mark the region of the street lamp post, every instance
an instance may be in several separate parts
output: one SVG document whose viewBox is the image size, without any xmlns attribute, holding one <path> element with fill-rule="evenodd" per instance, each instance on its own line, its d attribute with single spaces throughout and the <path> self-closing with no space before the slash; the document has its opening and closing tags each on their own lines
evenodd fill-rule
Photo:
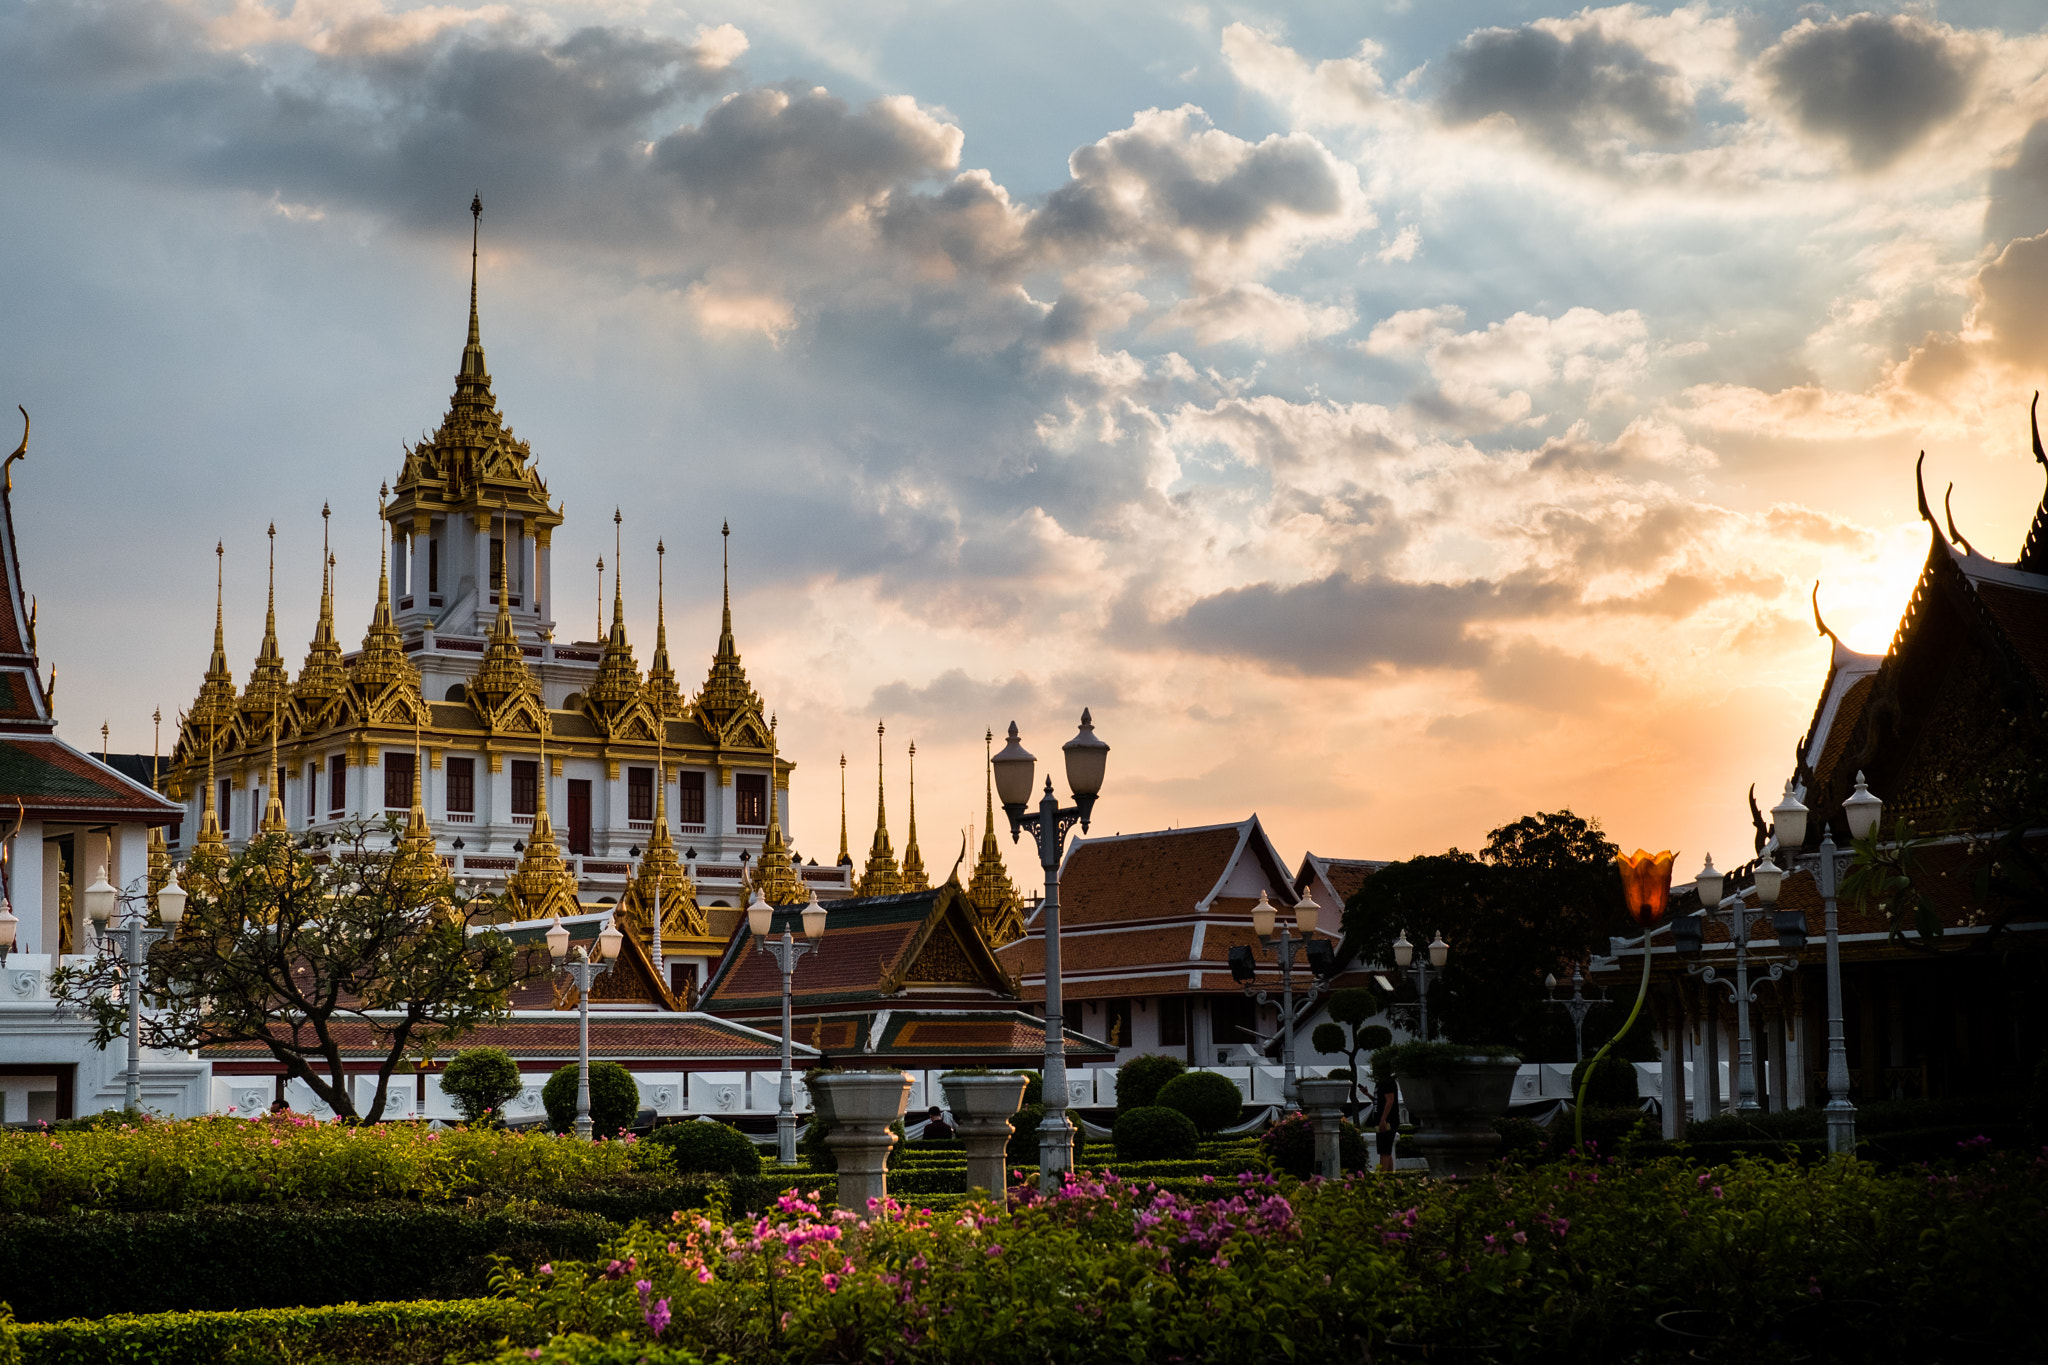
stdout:
<svg viewBox="0 0 2048 1365">
<path fill-rule="evenodd" d="M 1075 805 L 1062 809 L 1048 775 L 1036 812 L 1026 813 L 1033 786 L 1035 758 L 1022 747 L 1016 723 L 1010 724 L 1006 748 L 991 759 L 996 789 L 1010 823 L 1014 843 L 1025 828 L 1033 832 L 1044 876 L 1044 894 L 1041 906 L 1044 927 L 1046 999 L 1043 1092 L 1045 1114 L 1040 1125 L 1040 1185 L 1042 1193 L 1054 1193 L 1072 1164 L 1072 1127 L 1066 1113 L 1069 1098 L 1065 1063 L 1059 929 L 1059 867 L 1067 832 L 1077 822 L 1085 834 L 1103 779 L 1109 746 L 1094 734 L 1090 712 L 1084 708 L 1076 736 L 1063 745 L 1067 777 Z"/>
<path fill-rule="evenodd" d="M 797 1163 L 796 1117 L 794 1103 L 792 1009 L 792 979 L 797 961 L 806 953 L 821 950 L 827 914 L 813 890 L 802 912 L 805 941 L 796 941 L 786 923 L 779 937 L 772 934 L 774 909 L 757 890 L 747 909 L 749 927 L 761 950 L 771 954 L 780 970 L 782 1011 L 781 1062 L 777 1124 L 778 1162 L 784 1166 Z"/>
<path fill-rule="evenodd" d="M 156 899 L 161 926 L 149 926 L 147 901 L 123 907 L 122 926 L 125 930 L 125 1000 L 128 1016 L 124 1109 L 139 1111 L 141 1086 L 140 1031 L 141 988 L 147 948 L 174 931 L 182 916 L 187 896 L 173 872 L 170 882 L 157 892 Z M 98 880 L 83 891 L 88 917 L 103 935 L 108 927 L 120 895 L 109 879 L 107 866 L 103 863 Z"/>
<path fill-rule="evenodd" d="M 1419 1038 L 1426 1041 L 1429 1036 L 1427 1009 L 1429 982 L 1432 975 L 1440 972 L 1447 960 L 1449 947 L 1440 932 L 1435 934 L 1427 949 L 1426 959 L 1416 959 L 1413 946 L 1403 929 L 1392 946 L 1397 967 L 1411 974 L 1416 982 L 1418 994 L 1417 1014 Z"/>
<path fill-rule="evenodd" d="M 1849 1075 L 1847 1066 L 1837 912 L 1837 891 L 1841 865 L 1831 826 L 1823 829 L 1816 870 L 1824 908 L 1825 950 L 1828 1014 L 1828 1045 L 1826 1081 L 1830 1099 L 1824 1110 L 1830 1153 L 1854 1152 L 1856 1111 L 1848 1097 Z M 1799 851 L 1804 847 L 1809 811 L 1794 793 L 1792 782 L 1788 781 L 1783 799 L 1772 811 L 1780 851 L 1796 866 L 1806 861 Z M 1853 842 L 1869 837 L 1879 826 L 1883 802 L 1868 790 L 1864 774 L 1858 771 L 1853 794 L 1843 802 L 1845 824 Z"/>
<path fill-rule="evenodd" d="M 1545 983 L 1549 1003 L 1563 1008 L 1572 1020 L 1575 1038 L 1575 1063 L 1584 1059 L 1583 1044 L 1583 1023 L 1590 1010 L 1609 1003 L 1605 998 L 1586 999 L 1582 994 L 1583 977 L 1579 964 L 1573 966 L 1571 997 L 1558 999 L 1554 994 L 1558 984 L 1554 974 L 1546 974 Z"/>
<path fill-rule="evenodd" d="M 1735 1113 L 1748 1114 L 1758 1113 L 1750 1008 L 1757 998 L 1750 981 L 1748 944 L 1752 917 L 1772 913 L 1778 944 L 1794 953 L 1804 946 L 1804 919 L 1796 912 L 1778 912 L 1776 908 L 1784 873 L 1767 855 L 1752 869 L 1753 883 L 1761 905 L 1752 911 L 1740 893 L 1723 898 L 1724 875 L 1715 869 L 1709 856 L 1694 883 L 1705 915 L 1727 922 L 1735 949 L 1736 973 L 1733 983 L 1721 977 L 1713 966 L 1686 968 L 1707 984 L 1720 985 L 1729 992 L 1737 1017 L 1737 1069 Z M 1800 965 L 1796 957 L 1768 964 L 1767 977 L 1775 982 Z"/>
<path fill-rule="evenodd" d="M 1307 937 L 1315 932 L 1320 907 L 1306 891 L 1295 907 L 1294 925 L 1304 937 L 1295 939 L 1286 923 L 1279 924 L 1276 938 L 1276 910 L 1263 890 L 1251 913 L 1255 937 L 1278 959 L 1282 976 L 1283 1100 L 1289 1104 L 1299 1103 L 1295 1044 L 1293 971 L 1296 958 L 1305 953 L 1316 979 L 1303 1003 L 1312 1004 L 1325 988 L 1335 961 L 1327 944 Z M 1230 950 L 1231 971 L 1244 993 L 1261 1004 L 1273 1004 L 1270 994 L 1256 986 L 1256 968 L 1250 947 L 1235 947 Z"/>
<path fill-rule="evenodd" d="M 592 1137 L 589 1077 L 589 1000 L 591 990 L 598 978 L 609 971 L 615 960 L 623 934 L 609 918 L 598 938 L 596 956 L 581 946 L 570 956 L 570 933 L 557 916 L 546 937 L 549 953 L 557 968 L 567 973 L 579 992 L 579 1040 L 577 1110 L 574 1127 L 577 1138 L 587 1141 Z"/>
</svg>

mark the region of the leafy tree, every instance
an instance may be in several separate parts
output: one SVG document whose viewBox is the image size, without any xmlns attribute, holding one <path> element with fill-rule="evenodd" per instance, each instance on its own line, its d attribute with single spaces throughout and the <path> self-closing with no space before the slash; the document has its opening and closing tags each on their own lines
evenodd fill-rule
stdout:
<svg viewBox="0 0 2048 1365">
<path fill-rule="evenodd" d="M 1185 1113 L 1203 1135 L 1213 1134 L 1237 1122 L 1243 1105 L 1243 1097 L 1236 1084 L 1221 1074 L 1211 1071 L 1195 1071 L 1175 1078 L 1163 1085 L 1156 1098 L 1156 1105 Z"/>
<path fill-rule="evenodd" d="M 1154 1105 L 1159 1091 L 1167 1082 L 1187 1071 L 1186 1062 L 1174 1057 L 1148 1054 L 1135 1057 L 1123 1063 L 1117 1070 L 1117 1109 L 1119 1114 Z"/>
<path fill-rule="evenodd" d="M 1350 1104 L 1358 1104 L 1358 1075 L 1359 1055 L 1391 1041 L 1391 1035 L 1376 1041 L 1369 1041 L 1370 1035 L 1387 1032 L 1382 1028 L 1365 1029 L 1365 1022 L 1380 1012 L 1379 994 L 1368 988 L 1344 988 L 1332 993 L 1328 1007 L 1330 1021 L 1317 1026 L 1311 1035 L 1311 1046 L 1320 1054 L 1341 1054 L 1346 1056 L 1351 1079 Z"/>
<path fill-rule="evenodd" d="M 462 1051 L 447 1061 L 441 1077 L 441 1089 L 454 1100 L 466 1122 L 476 1123 L 485 1119 L 523 1091 L 523 1080 L 519 1066 L 510 1053 L 500 1048 L 482 1047 Z"/>
<path fill-rule="evenodd" d="M 1571 1029 L 1562 1012 L 1545 1006 L 1542 979 L 1614 936 L 1632 933 L 1613 863 L 1617 850 L 1594 822 L 1562 810 L 1532 815 L 1491 831 L 1486 849 L 1476 855 L 1455 848 L 1389 865 L 1367 879 L 1344 907 L 1345 948 L 1366 962 L 1393 963 L 1392 943 L 1403 931 L 1419 951 L 1439 931 L 1452 947 L 1446 967 L 1431 977 L 1430 1012 L 1431 1032 L 1465 1042 L 1510 1044 L 1526 1058 L 1561 1060 L 1572 1056 Z M 1602 1011 L 1587 1020 L 1588 1045 L 1603 1042 L 1616 1021 L 1601 1021 Z M 1413 977 L 1391 974 L 1397 999 L 1414 1000 Z"/>
<path fill-rule="evenodd" d="M 395 843 L 399 825 L 346 825 L 317 855 L 290 835 L 265 835 L 228 860 L 196 854 L 183 875 L 190 898 L 178 932 L 153 947 L 144 970 L 142 1045 L 160 1049 L 193 1049 L 238 1044 L 258 1044 L 341 1118 L 375 1122 L 383 1115 L 391 1076 L 410 1052 L 438 1049 L 507 1014 L 509 989 L 522 977 L 518 955 L 504 935 L 479 926 L 497 906 L 495 900 L 466 895 L 444 876 L 438 861 L 369 845 L 374 831 Z M 103 1048 L 126 1032 L 126 1006 L 111 993 L 127 971 L 111 954 L 52 975 L 52 995 L 90 1014 L 96 1046 Z M 377 1062 L 377 1089 L 366 1111 L 358 1113 L 346 1063 L 360 1064 L 366 1049 Z M 143 891 L 126 893 L 124 910 L 146 906 Z"/>
<path fill-rule="evenodd" d="M 631 1126 L 639 1111 L 639 1091 L 631 1073 L 619 1063 L 594 1059 L 589 1065 L 590 1113 L 594 1136 L 611 1137 Z M 542 1098 L 551 1126 L 558 1132 L 572 1131 L 577 1116 L 579 1080 L 579 1065 L 573 1062 L 560 1067 L 543 1086 Z"/>
</svg>

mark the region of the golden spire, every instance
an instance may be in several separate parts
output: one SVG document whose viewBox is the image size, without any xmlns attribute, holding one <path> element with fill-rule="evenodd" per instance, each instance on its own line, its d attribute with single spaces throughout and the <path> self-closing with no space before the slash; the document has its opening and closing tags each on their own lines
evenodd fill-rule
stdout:
<svg viewBox="0 0 2048 1365">
<path fill-rule="evenodd" d="M 992 946 L 1001 946 L 1024 935 L 1023 906 L 1005 866 L 996 832 L 992 793 L 992 766 L 985 761 L 985 830 L 977 862 L 966 890 L 969 901 L 975 907 L 984 936 Z M 992 730 L 985 733 L 985 749 L 992 758 Z"/>
<path fill-rule="evenodd" d="M 217 726 L 208 726 L 206 745 L 206 773 L 199 833 L 195 839 L 191 861 L 206 866 L 217 862 L 224 864 L 228 857 L 227 841 L 222 830 L 216 805 L 215 750 L 217 742 Z"/>
<path fill-rule="evenodd" d="M 686 710 L 686 704 L 679 690 L 669 656 L 665 628 L 665 543 L 657 541 L 657 638 L 646 679 L 644 694 L 649 706 L 660 720 L 680 718 Z"/>
<path fill-rule="evenodd" d="M 182 725 L 181 746 L 188 757 L 203 744 L 210 751 L 218 745 L 222 729 L 230 725 L 235 712 L 237 697 L 225 656 L 224 633 L 224 542 L 216 542 L 216 623 L 212 650 L 201 688 Z"/>
<path fill-rule="evenodd" d="M 406 829 L 398 845 L 394 868 L 409 881 L 419 885 L 439 880 L 440 870 L 435 841 L 424 807 L 421 745 L 419 724 L 416 716 L 414 726 L 413 781 L 412 801 Z"/>
<path fill-rule="evenodd" d="M 538 695 L 539 688 L 526 660 L 515 630 L 510 612 L 506 557 L 501 555 L 497 588 L 498 609 L 487 648 L 475 674 L 467 688 L 467 694 L 480 715 L 487 719 L 500 710 L 511 697 L 527 694 Z M 504 507 L 507 534 L 509 530 L 509 504 Z"/>
<path fill-rule="evenodd" d="M 839 763 L 841 771 L 841 826 L 837 866 L 850 866 L 853 862 L 849 850 L 847 819 L 846 784 L 845 779 L 847 760 L 843 751 Z"/>
<path fill-rule="evenodd" d="M 261 832 L 266 835 L 287 833 L 289 828 L 279 788 L 280 769 L 278 762 L 279 721 L 282 698 L 281 693 L 273 702 L 270 731 L 271 738 L 268 771 L 265 786 L 269 790 Z"/>
<path fill-rule="evenodd" d="M 167 882 L 171 867 L 165 828 L 159 825 L 150 827 L 148 837 L 149 892 L 151 896 Z M 153 711 L 153 741 L 150 785 L 153 790 L 162 790 L 161 756 L 161 707 Z M 4 861 L 4 853 L 0 853 L 0 861 Z"/>
<path fill-rule="evenodd" d="M 596 622 L 594 638 L 603 639 L 605 634 L 603 624 L 602 599 L 602 591 L 606 565 L 601 555 L 596 562 L 597 581 L 596 594 Z"/>
<path fill-rule="evenodd" d="M 519 866 L 507 881 L 507 894 L 520 920 L 581 913 L 576 882 L 562 854 L 548 815 L 547 799 L 550 777 L 546 748 L 546 727 L 544 723 L 540 735 L 535 817 Z"/>
<path fill-rule="evenodd" d="M 642 689 L 640 675 L 632 653 L 623 616 L 623 592 L 622 513 L 615 507 L 615 560 L 614 579 L 615 593 L 612 625 L 605 642 L 596 678 L 586 695 L 591 712 L 607 723 L 640 696 Z"/>
<path fill-rule="evenodd" d="M 334 626 L 332 587 L 335 560 L 329 547 L 328 525 L 331 517 L 331 507 L 323 503 L 322 592 L 319 619 L 294 693 L 302 706 L 302 726 L 310 722 L 315 714 L 344 689 L 347 679 L 341 648 Z"/>
<path fill-rule="evenodd" d="M 887 831 L 883 765 L 882 737 L 885 732 L 885 725 L 878 721 L 878 796 L 876 828 L 867 863 L 857 889 L 861 896 L 897 895 L 902 889 L 901 878 Z"/>
<path fill-rule="evenodd" d="M 714 728 L 721 727 L 737 713 L 745 709 L 762 710 L 762 702 L 747 680 L 735 642 L 730 604 L 729 571 L 730 526 L 728 522 L 723 524 L 721 533 L 725 540 L 724 563 L 724 589 L 721 631 L 717 651 L 704 687 L 698 695 L 698 706 L 711 717 Z"/>
<path fill-rule="evenodd" d="M 779 821 L 779 809 L 776 796 L 778 771 L 776 720 L 770 716 L 770 753 L 768 783 L 768 825 L 757 869 L 757 886 L 764 899 L 775 906 L 807 902 L 808 894 L 800 875 L 795 869 Z"/>
<path fill-rule="evenodd" d="M 901 889 L 906 892 L 929 890 L 929 882 L 917 843 L 915 804 L 914 763 L 916 747 L 913 739 L 909 747 L 909 803 L 908 830 L 901 871 Z"/>
<path fill-rule="evenodd" d="M 281 718 L 282 703 L 291 694 L 291 680 L 281 654 L 276 634 L 275 609 L 275 547 L 276 529 L 273 521 L 268 529 L 269 559 L 266 627 L 261 646 L 240 704 L 245 717 L 245 733 L 254 734 L 258 719 L 268 722 L 274 731 Z"/>
<path fill-rule="evenodd" d="M 665 797 L 668 776 L 661 734 L 657 729 L 656 800 L 652 833 L 637 873 L 621 902 L 627 923 L 638 927 L 645 935 L 656 963 L 663 961 L 665 942 L 669 937 L 704 936 L 709 933 L 708 919 L 698 904 L 696 890 L 676 852 L 668 826 Z"/>
<path fill-rule="evenodd" d="M 380 484 L 379 498 L 380 575 L 378 597 L 372 620 L 351 673 L 351 679 L 365 700 L 377 698 L 394 684 L 418 688 L 419 672 L 405 654 L 402 636 L 394 624 L 389 587 L 387 529 L 384 512 L 388 486 Z"/>
<path fill-rule="evenodd" d="M 481 210 L 480 195 L 474 195 L 471 207 L 473 222 L 471 295 L 467 337 L 457 381 L 455 408 L 479 404 L 492 408 L 491 418 L 496 419 L 495 402 L 489 387 L 490 381 L 481 344 L 478 308 L 477 269 Z"/>
</svg>

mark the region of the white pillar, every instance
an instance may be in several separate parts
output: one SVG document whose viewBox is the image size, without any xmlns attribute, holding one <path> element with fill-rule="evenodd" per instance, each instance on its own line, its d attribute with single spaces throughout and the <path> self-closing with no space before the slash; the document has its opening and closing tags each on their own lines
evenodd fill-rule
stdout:
<svg viewBox="0 0 2048 1365">
<path fill-rule="evenodd" d="M 120 891 L 147 891 L 148 865 L 148 827 L 139 823 L 125 823 L 117 826 L 118 836 L 113 847 L 113 883 Z"/>
<path fill-rule="evenodd" d="M 17 928 L 17 950 L 30 954 L 53 952 L 55 925 L 43 912 L 46 902 L 54 903 L 54 878 L 50 883 L 50 891 L 46 895 L 42 827 L 40 820 L 27 820 L 14 837 L 8 869 L 7 896 L 20 922 Z"/>
<path fill-rule="evenodd" d="M 1810 1032 L 1806 1026 L 1804 993 L 1800 991 L 1787 1011 L 1786 1020 L 1790 1035 L 1786 1050 L 1786 1077 L 1785 1094 L 1788 1108 L 1804 1108 L 1807 1104 L 1807 1080 L 1811 1067 L 1811 1060 L 1808 1055 L 1808 1041 Z"/>
<path fill-rule="evenodd" d="M 47 847 L 42 861 L 43 877 L 43 915 L 45 951 L 53 955 L 59 952 L 62 931 L 60 881 L 62 874 L 61 850 Z"/>
<path fill-rule="evenodd" d="M 1674 1004 L 1668 1027 L 1661 1039 L 1662 1091 L 1660 1102 L 1663 1138 L 1675 1141 L 1682 1136 L 1684 1127 L 1684 1081 L 1683 1052 L 1686 1029 L 1682 1011 Z"/>
</svg>

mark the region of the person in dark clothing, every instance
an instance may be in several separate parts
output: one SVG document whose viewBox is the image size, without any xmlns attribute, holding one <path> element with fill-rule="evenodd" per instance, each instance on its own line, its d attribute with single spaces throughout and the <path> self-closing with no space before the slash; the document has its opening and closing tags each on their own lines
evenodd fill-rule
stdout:
<svg viewBox="0 0 2048 1365">
<path fill-rule="evenodd" d="M 1371 1106 L 1372 1124 L 1379 1161 L 1378 1170 L 1383 1173 L 1391 1173 L 1395 1170 L 1394 1160 L 1395 1148 L 1398 1135 L 1398 1093 L 1395 1081 L 1388 1079 L 1373 1098 Z"/>
<path fill-rule="evenodd" d="M 921 1136 L 926 1140 L 940 1140 L 949 1139 L 954 1136 L 954 1129 L 945 1122 L 940 1106 L 931 1106 L 928 1110 L 927 1120 Z"/>
</svg>

